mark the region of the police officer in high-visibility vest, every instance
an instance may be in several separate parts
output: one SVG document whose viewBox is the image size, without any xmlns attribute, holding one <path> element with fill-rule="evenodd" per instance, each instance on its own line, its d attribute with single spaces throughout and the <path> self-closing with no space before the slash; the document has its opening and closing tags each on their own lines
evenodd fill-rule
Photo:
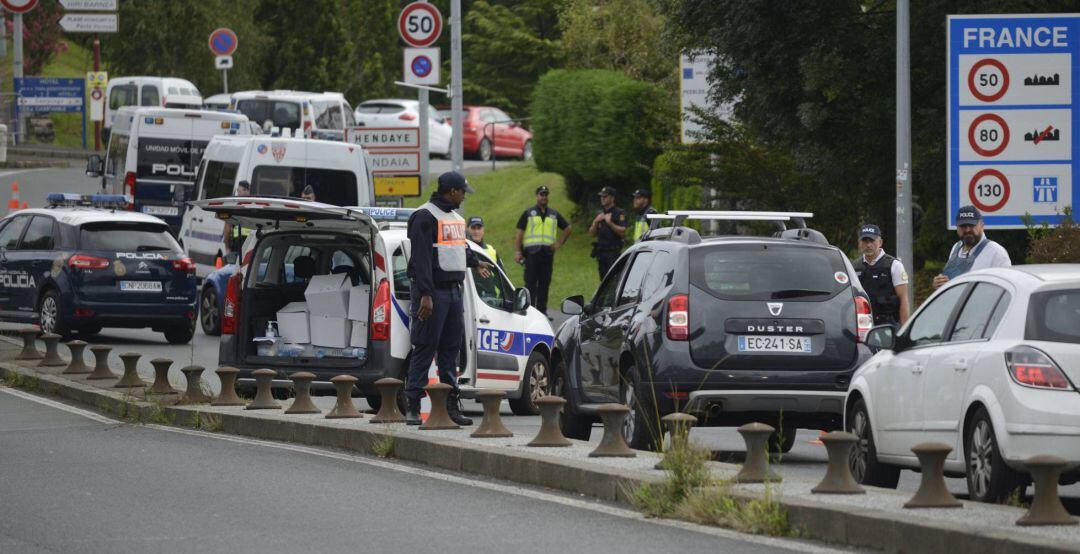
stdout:
<svg viewBox="0 0 1080 554">
<path fill-rule="evenodd" d="M 885 253 L 882 247 L 883 241 L 880 228 L 873 224 L 867 224 L 860 227 L 860 237 L 859 248 L 862 255 L 853 264 L 855 270 L 865 291 L 869 296 L 875 324 L 904 324 L 910 316 L 910 305 L 907 294 L 909 279 L 901 261 Z"/>
<path fill-rule="evenodd" d="M 232 224 L 230 221 L 226 221 L 223 230 L 223 236 L 226 253 L 240 253 L 244 242 L 252 230 L 251 229 Z M 234 195 L 238 197 L 250 196 L 250 184 L 246 181 L 242 181 L 237 184 L 236 190 Z"/>
<path fill-rule="evenodd" d="M 651 190 L 647 189 L 639 189 L 634 192 L 633 201 L 634 208 L 637 210 L 637 217 L 633 224 L 630 239 L 634 242 L 640 241 L 650 228 L 650 222 L 647 217 L 650 214 L 655 214 L 658 212 L 651 206 Z"/>
<path fill-rule="evenodd" d="M 618 258 L 621 251 L 628 224 L 628 217 L 625 211 L 615 206 L 615 198 L 616 190 L 610 186 L 604 186 L 599 193 L 602 208 L 597 214 L 591 224 L 589 232 L 598 238 L 593 247 L 592 256 L 597 259 L 600 278 L 602 280 L 610 268 Z"/>
<path fill-rule="evenodd" d="M 524 272 L 525 286 L 530 292 L 533 306 L 546 315 L 548 291 L 550 285 L 553 268 L 554 254 L 568 239 L 572 232 L 568 221 L 556 210 L 548 206 L 550 192 L 547 186 L 542 185 L 536 189 L 536 205 L 525 210 L 518 220 L 515 235 L 515 262 L 525 264 Z"/>
<path fill-rule="evenodd" d="M 481 275 L 490 275 L 491 264 L 480 260 L 467 245 L 465 220 L 454 210 L 460 207 L 467 192 L 473 192 L 462 174 L 452 171 L 440 175 L 437 190 L 426 203 L 413 212 L 408 220 L 407 235 L 411 243 L 411 251 L 407 271 L 410 282 L 411 313 L 410 328 L 411 351 L 406 388 L 407 406 L 406 425 L 421 425 L 420 407 L 431 361 L 435 358 L 440 381 L 453 387 L 447 399 L 447 409 L 452 420 L 459 425 L 471 425 L 472 421 L 461 413 L 457 383 L 456 364 L 464 335 L 462 288 L 467 267 L 477 267 Z"/>
<path fill-rule="evenodd" d="M 485 231 L 483 218 L 479 216 L 471 216 L 468 221 L 468 227 L 469 239 L 483 249 L 488 258 L 496 262 L 501 269 L 503 265 L 494 246 L 489 243 L 484 242 Z"/>
</svg>

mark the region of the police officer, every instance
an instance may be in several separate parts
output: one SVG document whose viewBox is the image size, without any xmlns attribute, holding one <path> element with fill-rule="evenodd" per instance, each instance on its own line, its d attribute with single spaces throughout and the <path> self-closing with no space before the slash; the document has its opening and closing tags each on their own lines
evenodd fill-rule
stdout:
<svg viewBox="0 0 1080 554">
<path fill-rule="evenodd" d="M 568 221 L 556 210 L 548 206 L 550 192 L 547 186 L 542 185 L 536 189 L 536 205 L 525 210 L 518 220 L 515 235 L 515 262 L 525 264 L 524 272 L 525 286 L 531 293 L 533 306 L 546 315 L 548 291 L 551 280 L 554 253 L 567 241 L 572 232 Z M 560 237 L 558 231 L 565 231 Z"/>
<path fill-rule="evenodd" d="M 875 324 L 904 324 L 910 316 L 910 305 L 907 292 L 909 280 L 902 263 L 895 258 L 885 253 L 882 247 L 883 241 L 880 228 L 873 224 L 867 224 L 860 227 L 860 238 L 859 249 L 862 254 L 853 264 L 855 270 L 863 287 L 869 296 Z"/>
<path fill-rule="evenodd" d="M 407 270 L 412 298 L 410 336 L 412 346 L 406 388 L 408 404 L 406 419 L 408 425 L 421 425 L 420 407 L 431 359 L 435 358 L 441 382 L 453 386 L 447 401 L 448 414 L 459 425 L 471 425 L 472 421 L 461 413 L 456 374 L 456 362 L 464 334 L 462 285 L 467 267 L 478 267 L 481 274 L 487 277 L 491 265 L 478 259 L 466 244 L 465 220 L 454 210 L 462 205 L 466 192 L 473 192 L 462 173 L 450 171 L 439 176 L 437 190 L 426 203 L 413 212 L 408 221 L 407 234 L 413 248 Z"/>
<path fill-rule="evenodd" d="M 310 184 L 305 187 L 301 193 L 301 199 L 307 201 L 316 201 L 316 196 L 313 188 Z"/>
<path fill-rule="evenodd" d="M 226 252 L 229 253 L 234 252 L 239 254 L 245 241 L 251 230 L 247 228 L 236 226 L 230 221 L 226 221 L 223 230 L 223 234 Z M 246 181 L 242 181 L 237 184 L 235 196 L 240 197 L 245 197 L 250 195 L 250 184 Z"/>
<path fill-rule="evenodd" d="M 637 210 L 637 217 L 632 228 L 630 237 L 633 242 L 640 241 L 645 234 L 650 228 L 650 223 L 647 217 L 650 214 L 654 214 L 659 213 L 651 206 L 651 190 L 647 189 L 639 189 L 634 192 L 633 201 L 634 208 Z"/>
<path fill-rule="evenodd" d="M 628 223 L 628 217 L 625 211 L 615 206 L 615 188 L 610 186 L 604 186 L 599 193 L 602 208 L 594 218 L 589 229 L 589 233 L 597 237 L 593 250 L 593 257 L 597 258 L 599 273 L 602 280 L 610 268 L 618 258 L 623 245 L 623 238 L 626 232 Z"/>
<path fill-rule="evenodd" d="M 470 240 L 482 248 L 490 259 L 495 261 L 500 268 L 504 267 L 493 245 L 484 242 L 485 231 L 483 218 L 479 216 L 471 216 L 468 221 L 468 231 Z"/>
<path fill-rule="evenodd" d="M 998 267 L 1011 267 L 1011 260 L 1007 251 L 1002 245 L 987 238 L 984 232 L 984 224 L 981 213 L 973 206 L 969 205 L 959 208 L 956 219 L 957 233 L 960 239 L 952 248 L 947 262 L 941 273 L 934 278 L 933 287 L 937 289 L 948 281 L 970 271 Z"/>
</svg>

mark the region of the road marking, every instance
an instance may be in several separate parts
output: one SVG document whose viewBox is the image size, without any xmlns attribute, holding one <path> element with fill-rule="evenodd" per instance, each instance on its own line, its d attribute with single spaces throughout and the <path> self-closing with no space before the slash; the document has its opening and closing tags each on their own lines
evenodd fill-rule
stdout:
<svg viewBox="0 0 1080 554">
<path fill-rule="evenodd" d="M 120 422 L 95 413 L 28 393 L 7 387 L 0 387 L 0 391 L 4 392 L 13 396 L 32 401 L 76 415 L 81 416 L 99 423 L 108 424 L 116 424 Z"/>
</svg>

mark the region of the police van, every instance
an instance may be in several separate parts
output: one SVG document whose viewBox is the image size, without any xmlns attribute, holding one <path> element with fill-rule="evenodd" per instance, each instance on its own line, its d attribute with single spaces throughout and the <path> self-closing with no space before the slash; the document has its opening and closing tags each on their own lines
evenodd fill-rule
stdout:
<svg viewBox="0 0 1080 554">
<path fill-rule="evenodd" d="M 267 367 L 281 371 L 274 387 L 289 387 L 286 371 L 304 370 L 316 374 L 315 388 L 331 389 L 330 378 L 343 373 L 357 376 L 360 391 L 374 408 L 381 402 L 372 384 L 382 377 L 406 378 L 410 348 L 410 289 L 406 266 L 411 252 L 405 225 L 412 209 L 351 207 L 347 208 L 284 199 L 247 197 L 195 201 L 195 205 L 219 218 L 258 230 L 243 246 L 239 268 L 228 280 L 222 305 L 219 364 L 239 367 L 242 386 L 252 387 L 251 370 Z M 476 244 L 469 242 L 470 248 L 494 266 L 487 278 L 474 269 L 466 273 L 464 296 L 466 335 L 459 384 L 464 397 L 473 396 L 478 389 L 505 390 L 514 414 L 537 414 L 535 401 L 550 391 L 550 355 L 554 332 L 546 316 L 530 306 L 528 291 L 515 287 Z M 288 335 L 284 320 L 302 312 L 297 304 L 308 300 L 309 341 L 318 342 L 316 326 L 323 326 L 308 287 L 325 276 L 344 275 L 349 292 L 349 318 L 362 318 L 351 322 L 349 348 L 281 343 L 273 356 L 260 345 L 275 320 L 279 334 Z M 355 302 L 364 313 L 351 312 Z"/>
<path fill-rule="evenodd" d="M 372 180 L 362 148 L 356 145 L 336 142 L 259 135 L 247 137 L 219 136 L 210 141 L 202 158 L 193 196 L 199 200 L 233 196 L 241 182 L 246 183 L 252 196 L 299 197 L 307 186 L 311 186 L 318 202 L 339 206 L 366 205 L 373 202 Z M 198 277 L 204 277 L 223 261 L 225 253 L 225 223 L 195 205 L 185 212 L 178 237 L 187 254 L 196 262 Z"/>
<path fill-rule="evenodd" d="M 357 126 L 352 109 L 342 93 L 332 92 L 315 92 L 284 90 L 273 91 L 240 91 L 232 94 L 230 108 L 238 111 L 262 126 L 268 132 L 270 128 L 289 129 L 292 136 L 344 141 L 344 129 Z"/>
<path fill-rule="evenodd" d="M 47 198 L 48 208 L 20 210 L 0 220 L 0 320 L 39 324 L 43 331 L 68 337 L 75 332 L 84 335 L 99 333 L 104 327 L 149 328 L 162 332 L 170 344 L 182 344 L 190 341 L 194 332 L 196 283 L 193 263 L 185 256 L 162 220 L 149 215 L 120 209 L 127 203 L 123 196 L 50 193 Z"/>
<path fill-rule="evenodd" d="M 105 159 L 95 154 L 89 157 L 86 174 L 92 177 L 101 177 L 103 190 L 112 194 L 124 194 L 127 198 L 130 209 L 159 217 L 165 221 L 175 235 L 179 230 L 185 201 L 193 198 L 193 188 L 196 172 L 207 144 L 212 137 L 218 135 L 251 135 L 245 116 L 229 113 L 159 108 L 128 108 L 119 109 L 109 142 Z"/>
</svg>

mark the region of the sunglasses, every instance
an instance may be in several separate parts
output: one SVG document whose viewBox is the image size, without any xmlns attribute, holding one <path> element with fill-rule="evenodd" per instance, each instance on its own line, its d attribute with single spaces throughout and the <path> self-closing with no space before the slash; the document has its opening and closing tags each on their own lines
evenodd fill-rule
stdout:
<svg viewBox="0 0 1080 554">
<path fill-rule="evenodd" d="M 548 196 L 549 194 L 549 192 L 538 192 L 540 193 L 536 193 L 540 196 Z"/>
</svg>

